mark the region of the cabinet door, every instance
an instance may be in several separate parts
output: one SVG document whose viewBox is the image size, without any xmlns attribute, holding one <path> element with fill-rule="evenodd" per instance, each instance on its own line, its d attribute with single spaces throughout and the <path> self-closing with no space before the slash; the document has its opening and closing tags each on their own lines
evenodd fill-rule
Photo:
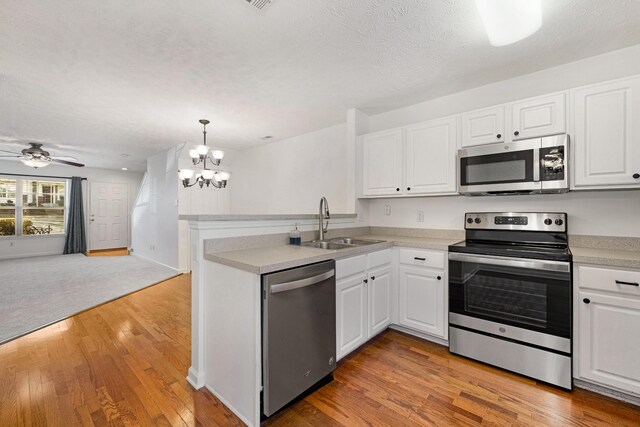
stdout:
<svg viewBox="0 0 640 427">
<path fill-rule="evenodd" d="M 636 78 L 571 90 L 573 126 L 574 180 L 575 187 L 604 186 L 625 188 L 640 187 L 640 78 Z"/>
<path fill-rule="evenodd" d="M 640 346 L 637 341 L 640 336 L 640 299 L 625 297 L 610 296 L 584 292 L 579 292 L 579 376 L 584 379 L 595 381 L 602 384 L 611 386 L 633 393 L 640 393 Z"/>
<path fill-rule="evenodd" d="M 444 193 L 456 191 L 456 176 L 457 122 L 455 117 L 442 120 L 437 120 L 406 127 L 406 161 L 405 166 L 406 186 L 405 190 L 407 194 Z"/>
<path fill-rule="evenodd" d="M 389 131 L 381 132 L 363 136 L 363 196 L 383 195 L 400 194 L 402 183 L 402 169 L 403 129 L 397 129 Z"/>
<path fill-rule="evenodd" d="M 566 133 L 566 118 L 565 93 L 556 94 L 513 103 L 511 107 L 512 116 L 511 131 L 511 140 L 531 138 L 563 133 Z"/>
<path fill-rule="evenodd" d="M 468 113 L 462 115 L 462 131 L 461 146 L 465 147 L 505 141 L 505 105 L 493 107 Z"/>
<path fill-rule="evenodd" d="M 398 293 L 399 311 L 398 324 L 440 337 L 445 337 L 445 282 L 444 273 L 425 269 L 406 267 L 399 267 L 399 288 Z"/>
<path fill-rule="evenodd" d="M 366 274 L 362 274 L 352 277 L 336 281 L 336 341 L 337 347 L 336 352 L 338 360 L 364 343 L 367 339 L 368 328 L 367 327 L 367 300 L 365 284 Z"/>
<path fill-rule="evenodd" d="M 369 325 L 368 334 L 369 338 L 385 330 L 391 322 L 391 265 L 384 266 L 369 270 L 368 290 Z"/>
</svg>

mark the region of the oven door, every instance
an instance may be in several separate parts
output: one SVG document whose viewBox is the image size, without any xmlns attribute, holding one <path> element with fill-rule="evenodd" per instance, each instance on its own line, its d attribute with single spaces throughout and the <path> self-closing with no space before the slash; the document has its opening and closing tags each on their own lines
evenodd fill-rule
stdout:
<svg viewBox="0 0 640 427">
<path fill-rule="evenodd" d="M 539 150 L 541 145 L 541 138 L 531 140 L 521 141 L 511 144 L 496 144 L 458 150 L 459 164 L 459 183 L 458 190 L 461 194 L 474 195 L 487 195 L 509 193 L 536 193 L 541 191 Z"/>
<path fill-rule="evenodd" d="M 455 253 L 449 253 L 449 308 L 451 325 L 469 329 L 541 347 L 550 348 L 566 353 L 570 353 L 572 294 L 571 283 L 571 264 L 566 262 Z"/>
</svg>

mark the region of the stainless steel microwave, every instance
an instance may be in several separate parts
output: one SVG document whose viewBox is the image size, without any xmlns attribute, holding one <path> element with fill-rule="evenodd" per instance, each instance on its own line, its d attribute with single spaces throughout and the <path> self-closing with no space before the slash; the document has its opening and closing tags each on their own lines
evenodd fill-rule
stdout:
<svg viewBox="0 0 640 427">
<path fill-rule="evenodd" d="M 473 147 L 458 150 L 459 173 L 458 186 L 458 193 L 466 195 L 496 195 L 519 194 L 560 193 L 569 191 L 568 178 L 568 163 L 569 135 L 563 134 L 553 136 L 516 141 L 509 143 L 499 143 Z"/>
</svg>

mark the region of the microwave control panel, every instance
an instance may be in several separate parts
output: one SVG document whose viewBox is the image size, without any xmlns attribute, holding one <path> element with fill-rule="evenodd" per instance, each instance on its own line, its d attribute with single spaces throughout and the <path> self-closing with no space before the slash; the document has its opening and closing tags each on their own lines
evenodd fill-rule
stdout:
<svg viewBox="0 0 640 427">
<path fill-rule="evenodd" d="M 540 159 L 540 168 L 541 172 L 540 177 L 541 181 L 561 181 L 565 179 L 565 146 L 556 146 L 554 147 L 543 147 L 539 149 Z"/>
</svg>

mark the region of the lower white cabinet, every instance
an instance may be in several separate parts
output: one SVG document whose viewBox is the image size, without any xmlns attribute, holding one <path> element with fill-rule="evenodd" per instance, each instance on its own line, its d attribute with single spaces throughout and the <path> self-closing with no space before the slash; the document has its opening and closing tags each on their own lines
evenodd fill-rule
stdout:
<svg viewBox="0 0 640 427">
<path fill-rule="evenodd" d="M 440 338 L 447 339 L 448 334 L 447 291 L 446 268 L 447 252 L 443 251 L 409 248 L 398 248 L 398 283 L 397 304 L 398 310 L 397 323 L 402 326 Z"/>
<path fill-rule="evenodd" d="M 391 249 L 366 254 L 336 261 L 336 331 L 337 359 L 339 360 L 375 335 L 385 330 L 391 321 L 391 296 L 392 288 Z"/>
<path fill-rule="evenodd" d="M 640 271 L 622 270 L 580 265 L 577 270 L 578 291 L 575 300 L 577 316 L 574 334 L 577 341 L 574 345 L 577 350 L 578 365 L 576 375 L 580 379 L 615 388 L 627 392 L 640 395 L 640 306 L 640 287 L 634 284 L 640 283 Z"/>
<path fill-rule="evenodd" d="M 407 327 L 443 338 L 445 337 L 445 293 L 444 272 L 424 268 L 399 266 L 399 277 L 398 300 L 399 304 L 398 323 Z"/>
</svg>

